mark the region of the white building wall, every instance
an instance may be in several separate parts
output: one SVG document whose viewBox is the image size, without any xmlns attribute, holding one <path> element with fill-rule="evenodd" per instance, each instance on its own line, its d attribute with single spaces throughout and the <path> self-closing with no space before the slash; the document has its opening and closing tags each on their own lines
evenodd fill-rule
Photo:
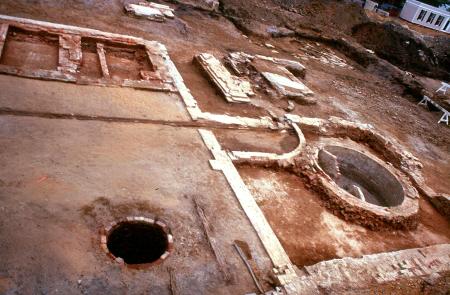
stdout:
<svg viewBox="0 0 450 295">
<path fill-rule="evenodd" d="M 450 33 L 450 22 L 446 29 L 445 27 L 450 18 L 450 13 L 442 9 L 437 8 L 414 0 L 407 0 L 400 14 L 400 17 L 408 21 L 436 30 L 440 31 L 444 31 Z M 420 20 L 417 18 L 422 10 L 426 12 L 425 16 Z M 432 13 L 436 15 L 431 23 L 427 22 L 428 18 Z M 444 19 L 440 25 L 436 25 L 436 20 L 437 22 L 439 16 L 442 16 Z"/>
<path fill-rule="evenodd" d="M 408 2 L 406 2 L 402 10 L 401 9 L 400 17 L 406 20 L 411 21 L 416 18 L 417 17 L 415 17 L 418 12 L 417 6 L 413 5 Z"/>
</svg>

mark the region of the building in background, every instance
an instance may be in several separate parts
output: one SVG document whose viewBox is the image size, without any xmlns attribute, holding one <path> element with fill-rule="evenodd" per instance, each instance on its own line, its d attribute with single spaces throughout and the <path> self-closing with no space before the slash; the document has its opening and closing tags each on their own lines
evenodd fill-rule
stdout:
<svg viewBox="0 0 450 295">
<path fill-rule="evenodd" d="M 410 22 L 417 24 L 436 30 L 445 32 L 450 33 L 450 12 L 418 1 L 412 0 L 407 0 L 400 14 L 400 17 Z"/>
</svg>

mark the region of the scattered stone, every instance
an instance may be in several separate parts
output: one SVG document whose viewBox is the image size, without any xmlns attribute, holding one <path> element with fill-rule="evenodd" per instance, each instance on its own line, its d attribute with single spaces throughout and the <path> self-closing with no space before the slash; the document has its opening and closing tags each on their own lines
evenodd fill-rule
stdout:
<svg viewBox="0 0 450 295">
<path fill-rule="evenodd" d="M 288 101 L 288 106 L 284 109 L 288 112 L 292 112 L 295 108 L 295 105 L 293 101 L 289 100 Z"/>
<path fill-rule="evenodd" d="M 217 0 L 174 0 L 175 2 L 187 5 L 204 10 L 209 11 L 218 11 L 219 5 L 219 1 Z"/>
<path fill-rule="evenodd" d="M 278 37 L 290 37 L 295 35 L 295 32 L 286 28 L 282 27 L 270 26 L 267 29 L 267 33 L 268 33 L 273 37 L 277 38 Z"/>
<path fill-rule="evenodd" d="M 338 67 L 347 68 L 351 69 L 352 67 L 346 63 L 346 61 L 335 54 L 335 52 L 328 48 L 325 48 L 320 45 L 321 44 L 302 41 L 295 41 L 301 44 L 300 51 L 303 52 L 299 54 L 295 54 L 295 57 L 305 60 L 311 59 L 316 60 L 321 63 L 328 65 L 332 67 Z"/>
<path fill-rule="evenodd" d="M 212 55 L 207 53 L 202 53 L 195 56 L 195 59 L 211 80 L 217 87 L 221 91 L 225 98 L 228 102 L 241 103 L 249 103 L 250 101 L 249 96 L 253 96 L 254 93 L 249 82 L 241 78 L 231 75 L 227 69 L 223 66 L 221 62 Z"/>
<path fill-rule="evenodd" d="M 169 18 L 173 18 L 175 17 L 174 13 L 174 9 L 173 9 L 166 5 L 150 2 L 151 3 L 145 2 L 140 2 L 139 5 L 145 6 L 157 9 L 161 11 L 164 15 L 165 17 Z"/>
<path fill-rule="evenodd" d="M 272 111 L 270 110 L 267 110 L 268 113 L 272 119 L 275 119 L 279 117 Z"/>
<path fill-rule="evenodd" d="M 151 3 L 141 2 L 138 4 L 125 4 L 125 11 L 136 16 L 140 17 L 144 17 L 150 20 L 160 22 L 164 22 L 166 18 L 174 18 L 173 10 L 169 6 L 150 2 Z"/>
<path fill-rule="evenodd" d="M 263 60 L 272 62 L 278 65 L 284 66 L 287 70 L 291 72 L 294 76 L 304 78 L 306 74 L 306 69 L 303 65 L 296 61 L 290 60 L 271 57 L 259 55 L 256 55 L 255 58 Z"/>
<path fill-rule="evenodd" d="M 300 63 L 296 61 L 260 55 L 252 55 L 242 52 L 232 52 L 225 58 L 227 62 L 233 69 L 238 75 L 249 75 L 249 70 L 248 68 L 253 61 L 261 60 L 268 61 L 273 63 L 284 67 L 291 73 L 296 77 L 304 78 L 306 74 L 306 68 Z"/>
<path fill-rule="evenodd" d="M 305 78 L 305 67 L 301 64 L 297 62 L 293 61 L 289 61 L 284 63 L 287 70 L 289 70 L 294 76 L 298 77 Z"/>
<path fill-rule="evenodd" d="M 249 71 L 248 67 L 251 62 L 255 57 L 251 55 L 241 52 L 231 52 L 225 59 L 226 63 L 231 67 L 236 74 L 240 76 L 245 75 L 249 75 Z"/>
<path fill-rule="evenodd" d="M 285 97 L 292 98 L 301 103 L 308 104 L 314 104 L 318 102 L 312 98 L 307 98 L 314 94 L 310 89 L 297 79 L 291 79 L 287 77 L 278 74 L 266 72 L 261 73 L 267 80 L 281 95 Z"/>
</svg>

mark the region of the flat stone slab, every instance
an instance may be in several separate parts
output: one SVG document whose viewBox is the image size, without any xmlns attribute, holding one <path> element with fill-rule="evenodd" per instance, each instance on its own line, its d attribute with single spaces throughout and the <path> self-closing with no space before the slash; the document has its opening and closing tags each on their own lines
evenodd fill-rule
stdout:
<svg viewBox="0 0 450 295">
<path fill-rule="evenodd" d="M 151 2 L 150 3 L 142 2 L 138 4 L 125 4 L 125 11 L 138 17 L 143 17 L 153 21 L 164 22 L 168 18 L 174 18 L 173 10 L 169 6 L 155 3 Z"/>
<path fill-rule="evenodd" d="M 282 95 L 287 97 L 298 98 L 304 98 L 309 96 L 313 96 L 314 94 L 310 89 L 297 79 L 291 78 L 278 74 L 267 72 L 261 73 L 266 80 Z"/>
<path fill-rule="evenodd" d="M 229 71 L 225 68 L 219 60 L 212 55 L 207 53 L 202 53 L 195 56 L 195 60 L 197 61 L 204 71 L 221 92 L 225 98 L 228 102 L 237 103 L 249 103 L 250 101 L 249 97 L 254 95 L 249 82 L 238 77 L 231 75 Z"/>
</svg>

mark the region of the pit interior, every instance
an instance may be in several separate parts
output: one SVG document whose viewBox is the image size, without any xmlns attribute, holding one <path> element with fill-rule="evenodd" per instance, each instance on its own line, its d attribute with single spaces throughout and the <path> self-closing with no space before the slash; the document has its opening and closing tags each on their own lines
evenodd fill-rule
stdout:
<svg viewBox="0 0 450 295">
<path fill-rule="evenodd" d="M 327 146 L 319 151 L 319 164 L 324 171 L 335 181 L 338 186 L 363 201 L 376 205 L 386 207 L 392 207 L 401 205 L 404 199 L 404 193 L 402 185 L 394 175 L 387 169 L 366 155 L 356 150 L 340 146 Z"/>
<path fill-rule="evenodd" d="M 96 43 L 96 39 L 86 38 L 82 38 L 81 42 L 82 50 L 82 61 L 80 69 L 80 75 L 86 77 L 97 79 L 102 78 L 102 72 L 100 63 L 97 52 Z"/>
<path fill-rule="evenodd" d="M 24 30 L 10 25 L 7 35 L 6 40 L 0 62 L 0 64 L 19 68 L 49 70 L 56 70 L 58 65 L 59 36 L 43 31 L 32 31 Z"/>
<path fill-rule="evenodd" d="M 134 46 L 118 44 L 120 43 L 105 42 L 106 59 L 112 78 L 119 81 L 127 79 L 134 80 L 140 80 L 141 78 L 140 71 L 154 71 L 154 67 L 151 63 L 147 55 L 144 47 L 139 45 Z"/>
<path fill-rule="evenodd" d="M 82 38 L 82 50 L 83 54 L 80 72 L 82 77 L 98 79 L 102 77 L 102 73 L 97 51 L 97 43 L 103 44 L 105 49 L 105 56 L 109 71 L 113 80 L 120 82 L 126 79 L 135 80 L 141 80 L 141 71 L 146 71 L 148 72 L 155 71 L 155 68 L 148 57 L 144 46 L 140 45 L 129 45 L 92 38 Z"/>
<path fill-rule="evenodd" d="M 107 238 L 107 246 L 109 250 L 116 258 L 119 257 L 123 259 L 126 264 L 142 264 L 154 262 L 160 258 L 163 253 L 168 249 L 168 241 L 166 232 L 158 225 L 144 222 L 122 222 L 112 229 Z"/>
</svg>

